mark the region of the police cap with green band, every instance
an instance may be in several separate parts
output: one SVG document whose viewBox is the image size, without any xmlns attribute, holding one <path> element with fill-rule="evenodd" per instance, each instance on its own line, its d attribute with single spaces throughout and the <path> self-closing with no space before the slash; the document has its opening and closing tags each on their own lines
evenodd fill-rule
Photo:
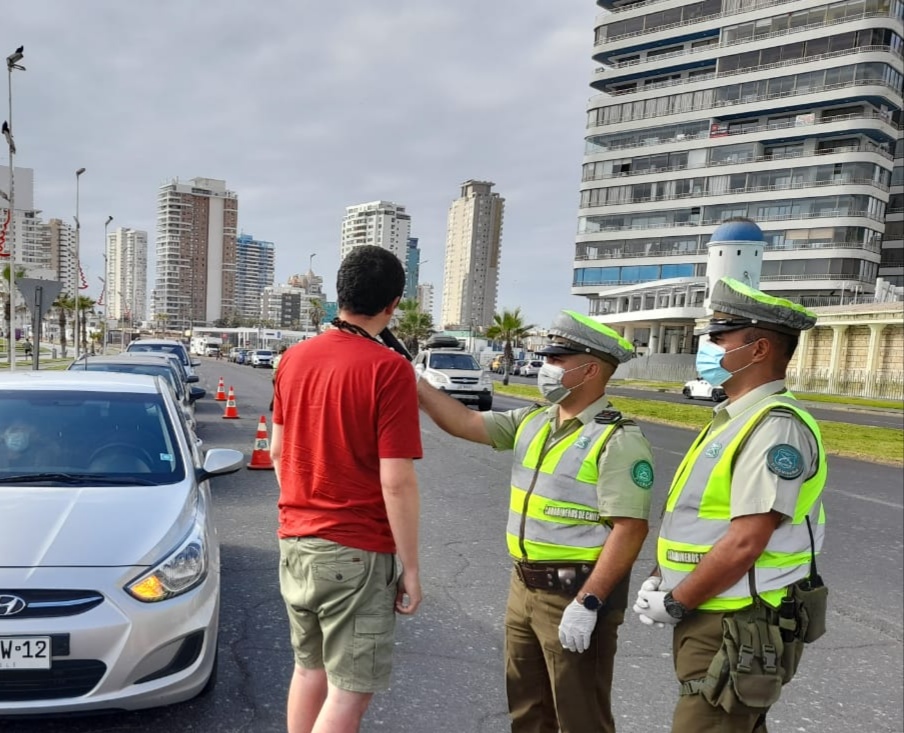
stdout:
<svg viewBox="0 0 904 733">
<path fill-rule="evenodd" d="M 817 318 L 815 314 L 802 306 L 786 299 L 768 295 L 734 279 L 723 276 L 713 287 L 709 307 L 715 312 L 707 326 L 695 332 L 696 335 L 713 334 L 754 327 L 795 335 L 814 326 Z"/>
<path fill-rule="evenodd" d="M 611 328 L 575 311 L 563 310 L 557 315 L 548 331 L 550 343 L 535 353 L 546 355 L 590 354 L 615 365 L 626 362 L 635 356 L 632 344 Z"/>
</svg>

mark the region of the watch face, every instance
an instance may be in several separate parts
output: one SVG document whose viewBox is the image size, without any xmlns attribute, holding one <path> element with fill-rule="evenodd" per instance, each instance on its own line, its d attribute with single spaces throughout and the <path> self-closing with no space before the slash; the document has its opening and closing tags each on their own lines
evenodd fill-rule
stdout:
<svg viewBox="0 0 904 733">
<path fill-rule="evenodd" d="M 601 605 L 601 603 L 598 597 L 592 594 L 586 594 L 581 602 L 583 606 L 587 609 L 591 611 L 595 611 L 599 609 Z"/>
</svg>

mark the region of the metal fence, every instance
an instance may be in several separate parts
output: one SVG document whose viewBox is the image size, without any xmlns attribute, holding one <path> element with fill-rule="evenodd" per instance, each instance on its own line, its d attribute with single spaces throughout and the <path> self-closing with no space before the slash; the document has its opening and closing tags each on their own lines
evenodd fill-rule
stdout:
<svg viewBox="0 0 904 733">
<path fill-rule="evenodd" d="M 632 379 L 650 381 L 683 383 L 696 377 L 695 356 L 690 354 L 653 354 L 633 359 L 619 366 L 614 375 L 613 379 Z"/>
<path fill-rule="evenodd" d="M 829 369 L 807 369 L 787 372 L 786 382 L 790 390 L 805 393 L 818 393 L 856 397 L 886 399 L 899 401 L 904 400 L 904 374 L 897 372 L 854 370 L 840 371 L 833 374 Z"/>
</svg>

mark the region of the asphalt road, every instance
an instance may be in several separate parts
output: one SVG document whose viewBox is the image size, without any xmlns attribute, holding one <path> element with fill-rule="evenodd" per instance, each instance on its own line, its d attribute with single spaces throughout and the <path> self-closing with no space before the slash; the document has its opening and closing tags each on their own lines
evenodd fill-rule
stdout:
<svg viewBox="0 0 904 733">
<path fill-rule="evenodd" d="M 848 407 L 841 405 L 834 407 L 825 406 L 826 403 L 806 403 L 810 412 L 817 420 L 838 422 L 858 425 L 904 429 L 904 411 Z M 611 386 L 606 391 L 610 395 L 691 405 L 710 410 L 715 403 L 705 400 L 689 400 L 679 393 L 666 392 L 650 389 L 638 389 L 615 386 Z M 510 383 L 536 385 L 536 378 L 511 376 Z M 494 374 L 494 381 L 501 381 L 502 377 Z"/>
<path fill-rule="evenodd" d="M 363 725 L 363 732 L 424 733 L 499 733 L 508 730 L 503 686 L 502 623 L 510 565 L 505 553 L 504 536 L 510 456 L 448 437 L 423 418 L 425 457 L 418 465 L 422 497 L 422 570 L 426 599 L 416 617 L 399 619 L 393 689 L 376 696 Z M 902 731 L 901 705 L 904 650 L 902 539 L 904 486 L 898 469 L 843 459 L 832 459 L 826 496 L 829 530 L 820 569 L 831 589 L 829 633 L 807 651 L 800 673 L 769 716 L 772 733 L 893 733 Z M 223 596 L 221 622 L 219 684 L 211 697 L 159 710 L 96 717 L 33 721 L 0 720 L 0 733 L 115 733 L 138 731 L 177 733 L 280 733 L 285 730 L 284 701 L 292 666 L 286 618 L 277 585 L 276 508 L 277 490 L 273 473 L 244 471 L 221 479 L 212 487 L 222 547 Z M 614 706 L 620 731 L 667 731 L 676 693 L 667 632 L 649 630 L 630 617 L 622 628 L 614 689 Z M 199 371 L 210 396 L 198 405 L 204 448 L 235 447 L 250 453 L 259 414 L 267 414 L 270 372 L 205 359 Z M 691 431 L 650 424 L 643 426 L 656 450 L 656 478 L 653 517 L 658 517 L 669 478 L 692 438 Z M 212 400 L 220 374 L 235 388 L 240 420 L 221 420 L 223 405 Z M 635 589 L 654 561 L 655 521 L 633 576 Z"/>
</svg>

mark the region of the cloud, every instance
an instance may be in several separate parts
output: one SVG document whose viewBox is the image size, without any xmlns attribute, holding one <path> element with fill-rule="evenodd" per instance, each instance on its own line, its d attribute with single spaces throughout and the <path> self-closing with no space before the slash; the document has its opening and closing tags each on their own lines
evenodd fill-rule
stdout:
<svg viewBox="0 0 904 733">
<path fill-rule="evenodd" d="M 152 3 L 37 1 L 5 7 L 0 39 L 5 49 L 25 44 L 27 71 L 13 77 L 18 165 L 35 169 L 35 200 L 46 216 L 72 220 L 75 198 L 74 169 L 87 167 L 81 182 L 82 253 L 91 283 L 101 271 L 103 221 L 112 213 L 115 225 L 146 229 L 154 242 L 157 187 L 174 176 L 222 178 L 240 196 L 239 225 L 245 231 L 277 244 L 277 280 L 305 268 L 312 252 L 331 296 L 338 264 L 340 223 L 346 206 L 381 198 L 406 205 L 426 260 L 421 278 L 434 282 L 439 307 L 447 210 L 464 179 L 491 179 L 507 202 L 498 307 L 520 307 L 530 321 L 546 324 L 560 307 L 576 307 L 570 291 L 586 98 L 590 95 L 593 7 L 582 0 L 468 1 L 446 4 L 402 0 L 366 7 L 350 2 L 315 3 L 280 0 L 218 4 L 157 0 Z"/>
</svg>

